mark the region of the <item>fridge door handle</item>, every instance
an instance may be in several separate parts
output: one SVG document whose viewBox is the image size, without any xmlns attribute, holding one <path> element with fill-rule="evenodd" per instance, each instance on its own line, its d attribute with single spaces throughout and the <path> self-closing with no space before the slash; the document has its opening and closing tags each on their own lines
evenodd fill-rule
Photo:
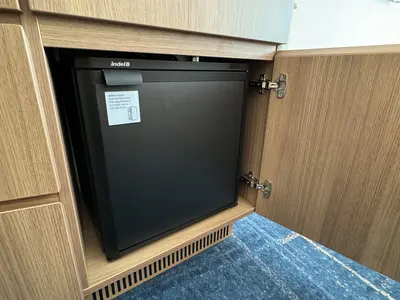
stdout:
<svg viewBox="0 0 400 300">
<path fill-rule="evenodd" d="M 117 70 L 103 69 L 104 78 L 105 78 L 106 85 L 111 86 L 132 85 L 139 85 L 143 83 L 143 79 L 142 75 L 139 71 L 133 70 L 120 70 L 122 69 Z"/>
</svg>

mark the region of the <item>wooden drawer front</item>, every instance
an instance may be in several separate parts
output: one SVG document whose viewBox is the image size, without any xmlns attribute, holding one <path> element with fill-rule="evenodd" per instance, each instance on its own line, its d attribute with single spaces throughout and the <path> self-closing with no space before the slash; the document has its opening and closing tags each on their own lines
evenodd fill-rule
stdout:
<svg viewBox="0 0 400 300">
<path fill-rule="evenodd" d="M 226 36 L 266 41 L 276 43 L 283 43 L 287 42 L 292 14 L 292 0 L 254 0 L 250 1 L 240 0 L 96 0 L 29 0 L 31 9 L 37 11 L 115 21 L 174 29 Z"/>
<path fill-rule="evenodd" d="M 40 97 L 37 91 L 32 64 L 28 56 L 27 44 L 21 25 L 8 25 L 2 24 L 0 28 L 0 116 L 1 123 L 0 130 L 0 201 L 3 201 L 58 192 L 59 187 L 47 134 L 47 130 L 43 120 Z"/>
<path fill-rule="evenodd" d="M 20 10 L 20 6 L 19 5 L 18 0 L 0 0 L 0 9 L 15 10 Z"/>
<path fill-rule="evenodd" d="M 0 213 L 0 289 L 1 299 L 57 300 L 75 300 L 84 298 L 79 284 L 71 248 L 68 238 L 64 214 L 61 203 L 55 203 L 35 207 L 16 210 Z"/>
</svg>

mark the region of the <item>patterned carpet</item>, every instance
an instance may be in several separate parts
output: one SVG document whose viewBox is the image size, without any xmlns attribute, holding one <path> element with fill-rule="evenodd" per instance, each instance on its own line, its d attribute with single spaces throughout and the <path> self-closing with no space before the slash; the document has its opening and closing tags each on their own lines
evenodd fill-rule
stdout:
<svg viewBox="0 0 400 300">
<path fill-rule="evenodd" d="M 139 300 L 158 299 L 167 300 L 182 299 L 197 300 L 213 299 L 217 300 L 230 299 L 365 299 L 400 299 L 400 283 L 355 262 L 337 253 L 299 235 L 254 213 L 234 224 L 232 237 L 128 292 L 117 299 L 122 300 L 134 299 Z"/>
</svg>

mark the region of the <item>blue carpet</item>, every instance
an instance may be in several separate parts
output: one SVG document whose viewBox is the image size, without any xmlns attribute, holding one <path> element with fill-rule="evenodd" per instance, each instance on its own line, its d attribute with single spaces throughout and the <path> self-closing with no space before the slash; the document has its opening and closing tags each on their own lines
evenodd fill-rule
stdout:
<svg viewBox="0 0 400 300">
<path fill-rule="evenodd" d="M 139 300 L 157 299 L 168 300 L 182 299 L 195 300 L 213 299 L 217 300 L 230 299 L 362 299 L 400 299 L 400 283 L 370 269 L 314 242 L 310 241 L 288 229 L 258 215 L 254 213 L 235 223 L 232 237 L 145 283 L 122 295 L 117 299 L 122 300 L 134 299 Z"/>
</svg>

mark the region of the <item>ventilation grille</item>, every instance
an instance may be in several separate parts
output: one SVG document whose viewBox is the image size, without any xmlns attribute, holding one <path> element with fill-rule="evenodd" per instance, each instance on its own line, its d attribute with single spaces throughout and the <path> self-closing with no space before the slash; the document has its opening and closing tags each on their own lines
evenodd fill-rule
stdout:
<svg viewBox="0 0 400 300">
<path fill-rule="evenodd" d="M 161 258 L 152 262 L 140 269 L 136 270 L 124 277 L 92 293 L 89 299 L 96 300 L 105 300 L 112 299 L 148 280 L 165 271 L 212 246 L 230 235 L 230 224 L 217 230 L 212 232 L 205 236 L 173 252 L 168 254 Z"/>
</svg>

